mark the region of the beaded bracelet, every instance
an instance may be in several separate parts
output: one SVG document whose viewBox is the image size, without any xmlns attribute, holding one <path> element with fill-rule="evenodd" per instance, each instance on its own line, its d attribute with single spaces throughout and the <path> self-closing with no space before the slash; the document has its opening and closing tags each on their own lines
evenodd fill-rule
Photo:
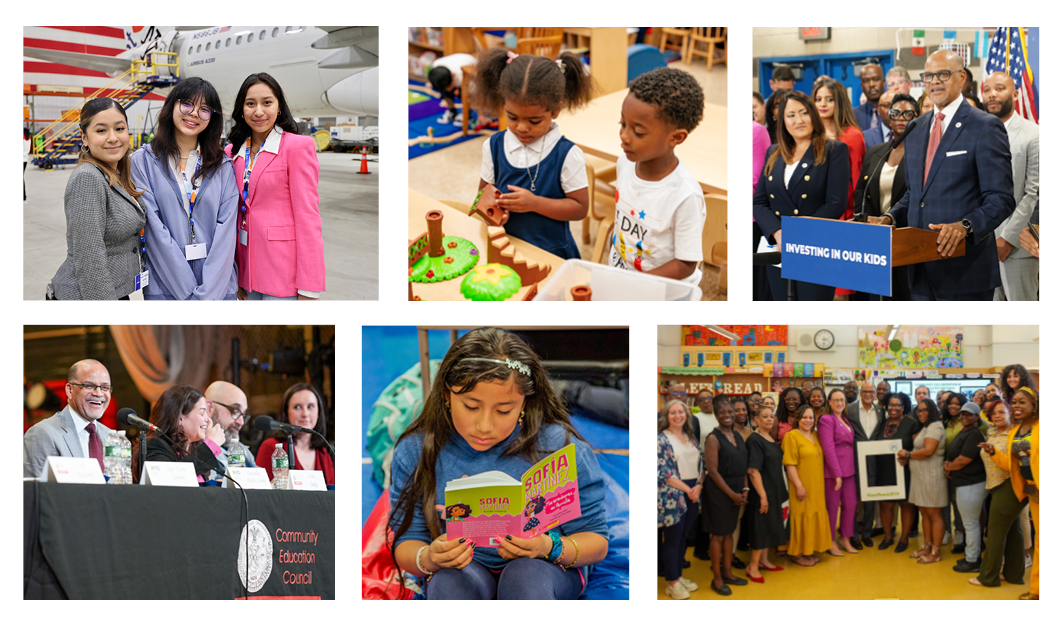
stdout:
<svg viewBox="0 0 1063 625">
<path fill-rule="evenodd" d="M 425 576 L 429 577 L 433 574 L 431 572 L 425 569 L 421 563 L 421 558 L 422 552 L 430 545 L 425 545 L 418 549 L 416 556 L 416 566 Z"/>
<path fill-rule="evenodd" d="M 573 538 L 569 536 L 564 536 L 572 543 L 575 552 L 575 556 L 570 564 L 566 565 L 562 564 L 562 567 L 567 570 L 567 569 L 575 567 L 579 557 L 580 552 L 578 544 Z"/>
</svg>

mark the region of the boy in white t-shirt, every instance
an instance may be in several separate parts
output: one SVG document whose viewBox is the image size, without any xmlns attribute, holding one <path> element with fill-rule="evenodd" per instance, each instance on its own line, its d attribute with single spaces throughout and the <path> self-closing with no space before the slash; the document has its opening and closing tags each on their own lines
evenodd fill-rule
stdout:
<svg viewBox="0 0 1063 625">
<path fill-rule="evenodd" d="M 703 192 L 698 182 L 674 153 L 674 148 L 683 142 L 702 120 L 705 96 L 699 84 L 690 74 L 678 69 L 660 68 L 644 74 L 631 83 L 629 92 L 622 105 L 620 139 L 624 155 L 617 160 L 616 218 L 609 265 L 698 284 L 702 276 L 696 264 L 702 260 L 702 232 L 706 213 Z"/>
</svg>

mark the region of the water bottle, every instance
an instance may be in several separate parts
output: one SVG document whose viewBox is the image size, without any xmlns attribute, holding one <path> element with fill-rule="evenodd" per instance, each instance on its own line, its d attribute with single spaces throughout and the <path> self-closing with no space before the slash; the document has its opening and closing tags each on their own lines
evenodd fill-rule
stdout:
<svg viewBox="0 0 1063 625">
<path fill-rule="evenodd" d="M 107 437 L 104 444 L 104 474 L 107 479 L 107 483 L 112 484 L 120 483 L 118 480 L 118 469 L 121 453 L 120 444 L 116 433 L 112 432 Z"/>
<path fill-rule="evenodd" d="M 274 489 L 284 490 L 289 488 L 288 481 L 288 456 L 282 444 L 277 444 L 271 458 L 273 478 L 272 485 Z"/>
<path fill-rule="evenodd" d="M 131 472 L 131 443 L 127 436 L 122 431 L 117 434 L 121 444 L 121 452 L 120 465 L 121 479 L 120 483 L 125 484 L 133 484 Z"/>
</svg>

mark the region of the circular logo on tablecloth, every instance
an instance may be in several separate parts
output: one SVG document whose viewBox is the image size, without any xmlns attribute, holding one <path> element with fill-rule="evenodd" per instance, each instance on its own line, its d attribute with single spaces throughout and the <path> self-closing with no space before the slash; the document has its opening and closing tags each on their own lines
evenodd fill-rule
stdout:
<svg viewBox="0 0 1063 625">
<path fill-rule="evenodd" d="M 272 568 L 273 543 L 267 528 L 261 521 L 251 520 L 244 528 L 240 536 L 238 556 L 238 568 L 240 579 L 249 592 L 256 592 L 260 591 L 271 574 Z"/>
</svg>

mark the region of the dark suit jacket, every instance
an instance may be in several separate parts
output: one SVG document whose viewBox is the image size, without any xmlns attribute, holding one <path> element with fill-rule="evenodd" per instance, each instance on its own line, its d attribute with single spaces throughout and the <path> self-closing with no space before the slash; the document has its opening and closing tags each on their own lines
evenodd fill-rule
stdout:
<svg viewBox="0 0 1063 625">
<path fill-rule="evenodd" d="M 218 466 L 218 461 L 209 447 L 203 443 L 196 445 L 190 454 L 183 454 L 179 457 L 165 440 L 158 437 L 147 438 L 147 449 L 146 456 L 148 461 L 185 462 L 193 463 L 197 475 L 206 479 L 211 471 Z"/>
<path fill-rule="evenodd" d="M 887 155 L 890 143 L 881 143 L 870 148 L 865 155 L 863 168 L 854 193 L 854 211 L 858 213 L 863 209 L 869 214 L 878 215 L 882 214 L 881 205 L 880 179 L 881 169 L 880 164 Z M 895 203 L 903 196 L 907 189 L 906 174 L 906 155 L 900 162 L 893 180 L 891 195 L 891 202 Z"/>
<path fill-rule="evenodd" d="M 925 114 L 912 122 L 916 127 L 905 140 L 907 193 L 888 211 L 897 227 L 913 227 L 928 229 L 930 224 L 946 224 L 968 219 L 972 225 L 972 235 L 968 237 L 966 255 L 927 263 L 924 275 L 936 294 L 958 295 L 989 290 L 1001 285 L 994 231 L 1015 209 L 1010 147 L 1004 124 L 997 118 L 974 108 L 962 100 L 938 147 L 924 187 L 923 178 L 930 133 L 935 111 Z M 914 280 L 915 264 L 908 269 L 913 292 L 921 287 Z"/>
<path fill-rule="evenodd" d="M 781 216 L 805 216 L 839 219 L 847 208 L 850 177 L 848 147 L 843 143 L 835 141 L 826 141 L 826 160 L 820 165 L 814 165 L 815 157 L 814 150 L 811 145 L 802 158 L 788 188 L 785 184 L 785 162 L 780 156 L 776 161 L 772 171 L 768 176 L 761 172 L 753 202 L 755 218 L 763 233 L 770 236 L 781 227 Z M 768 157 L 778 145 L 772 145 L 767 152 Z"/>
<path fill-rule="evenodd" d="M 861 402 L 859 398 L 854 402 L 850 403 L 847 407 L 846 412 L 846 416 L 854 430 L 854 438 L 857 444 L 862 441 L 866 441 L 870 440 L 869 433 L 866 432 L 860 420 L 860 406 Z M 868 462 L 868 466 L 861 466 L 857 459 L 856 466 L 856 478 L 858 486 L 860 482 L 859 476 L 862 472 L 866 472 L 868 476 L 868 485 L 875 485 L 875 462 Z M 877 420 L 876 431 L 885 420 L 885 413 L 882 407 L 875 403 L 873 405 L 877 414 Z M 856 453 L 855 445 L 854 447 L 854 453 Z"/>
<path fill-rule="evenodd" d="M 875 127 L 877 128 L 863 130 L 865 145 L 868 150 L 874 146 L 885 142 L 882 132 L 881 127 Z"/>
<path fill-rule="evenodd" d="M 877 106 L 869 101 L 864 104 L 852 107 L 858 125 L 862 130 L 866 130 L 870 127 L 871 121 L 877 114 Z"/>
</svg>

